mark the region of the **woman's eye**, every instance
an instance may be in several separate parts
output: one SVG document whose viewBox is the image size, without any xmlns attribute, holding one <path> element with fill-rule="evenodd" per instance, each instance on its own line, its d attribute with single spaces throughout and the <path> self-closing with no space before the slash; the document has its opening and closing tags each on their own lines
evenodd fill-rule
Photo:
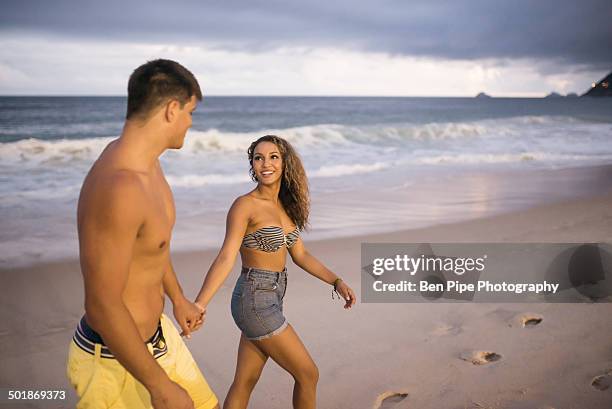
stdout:
<svg viewBox="0 0 612 409">
<path fill-rule="evenodd" d="M 274 159 L 278 159 L 279 158 L 278 155 L 272 155 L 271 158 Z"/>
</svg>

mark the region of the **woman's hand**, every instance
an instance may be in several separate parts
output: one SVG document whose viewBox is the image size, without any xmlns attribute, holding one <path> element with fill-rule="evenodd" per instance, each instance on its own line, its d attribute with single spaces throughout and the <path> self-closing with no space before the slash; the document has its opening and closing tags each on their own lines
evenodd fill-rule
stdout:
<svg viewBox="0 0 612 409">
<path fill-rule="evenodd" d="M 347 309 L 351 308 L 356 302 L 356 297 L 354 291 L 343 281 L 339 281 L 335 288 L 336 292 L 345 300 L 344 308 Z"/>
<path fill-rule="evenodd" d="M 205 320 L 206 316 L 206 307 L 198 301 L 196 301 L 192 304 L 200 311 L 201 315 L 200 319 L 195 322 L 195 326 L 193 329 L 193 331 L 199 330 L 202 326 Z"/>
<path fill-rule="evenodd" d="M 173 302 L 173 310 L 175 318 L 182 330 L 180 335 L 190 339 L 191 333 L 198 330 L 202 325 L 204 318 L 205 310 L 199 306 L 183 297 L 180 299 Z"/>
</svg>

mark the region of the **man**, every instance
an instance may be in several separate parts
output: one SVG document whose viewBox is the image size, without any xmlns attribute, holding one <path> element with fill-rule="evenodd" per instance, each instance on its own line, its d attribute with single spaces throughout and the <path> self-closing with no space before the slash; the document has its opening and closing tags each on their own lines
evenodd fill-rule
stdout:
<svg viewBox="0 0 612 409">
<path fill-rule="evenodd" d="M 106 147 L 86 177 L 80 195 L 77 215 L 81 266 L 85 287 L 85 314 L 78 327 L 70 346 L 68 362 L 68 376 L 80 398 L 77 408 L 200 408 L 207 409 L 218 408 L 218 402 L 171 321 L 163 313 L 165 292 L 174 305 L 174 314 L 186 337 L 203 323 L 204 311 L 184 297 L 173 269 L 169 253 L 171 234 L 175 219 L 175 211 L 172 194 L 160 166 L 159 157 L 166 149 L 182 147 L 186 133 L 192 122 L 192 114 L 202 97 L 199 85 L 192 73 L 176 62 L 158 59 L 144 64 L 135 70 L 129 79 L 126 121 L 121 136 Z"/>
</svg>

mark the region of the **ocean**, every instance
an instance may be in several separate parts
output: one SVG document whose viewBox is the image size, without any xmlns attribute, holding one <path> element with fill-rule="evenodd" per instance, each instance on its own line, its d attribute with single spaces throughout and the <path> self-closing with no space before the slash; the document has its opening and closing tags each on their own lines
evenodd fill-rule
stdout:
<svg viewBox="0 0 612 409">
<path fill-rule="evenodd" d="M 176 198 L 177 222 L 172 243 L 174 251 L 219 247 L 223 239 L 226 211 L 235 197 L 255 187 L 249 178 L 246 150 L 251 141 L 265 134 L 276 134 L 289 140 L 301 155 L 309 178 L 312 197 L 311 227 L 305 240 L 405 229 L 486 216 L 545 203 L 593 195 L 612 188 L 612 176 L 604 165 L 612 164 L 612 99 L 579 98 L 531 99 L 308 97 L 205 97 L 196 112 L 183 149 L 165 153 L 160 160 Z M 76 204 L 83 177 L 104 147 L 121 133 L 126 103 L 125 97 L 0 97 L 0 267 L 6 268 L 77 256 Z"/>
</svg>

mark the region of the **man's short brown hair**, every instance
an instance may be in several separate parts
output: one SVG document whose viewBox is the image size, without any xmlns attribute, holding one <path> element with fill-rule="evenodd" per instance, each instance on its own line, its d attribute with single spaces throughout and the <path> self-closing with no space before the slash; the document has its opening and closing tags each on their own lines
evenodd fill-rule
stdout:
<svg viewBox="0 0 612 409">
<path fill-rule="evenodd" d="M 126 119 L 130 119 L 136 116 L 146 118 L 152 110 L 164 104 L 171 99 L 177 99 L 183 107 L 194 95 L 198 100 L 202 100 L 202 95 L 200 87 L 194 75 L 184 67 L 175 61 L 163 59 L 156 59 L 140 66 L 131 74 L 128 84 L 128 98 Z"/>
</svg>

